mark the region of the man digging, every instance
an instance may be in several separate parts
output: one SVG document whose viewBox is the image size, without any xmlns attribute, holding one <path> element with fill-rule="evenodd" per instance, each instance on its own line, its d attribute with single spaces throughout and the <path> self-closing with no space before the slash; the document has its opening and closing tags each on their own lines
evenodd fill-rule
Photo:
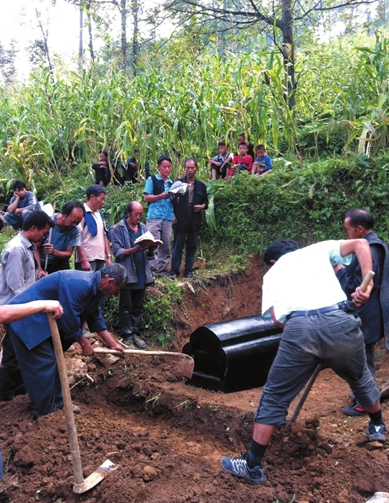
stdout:
<svg viewBox="0 0 389 503">
<path fill-rule="evenodd" d="M 323 362 L 348 383 L 356 398 L 369 414 L 370 420 L 366 435 L 369 441 L 385 441 L 386 428 L 382 418 L 380 402 L 380 392 L 367 366 L 363 334 L 360 329 L 361 322 L 359 317 L 347 311 L 349 305 L 333 270 L 334 264 L 348 264 L 350 254 L 355 253 L 364 278 L 372 266 L 370 248 L 366 240 L 356 239 L 345 241 L 326 241 L 298 250 L 295 241 L 282 239 L 270 245 L 265 251 L 263 257 L 265 263 L 273 267 L 264 275 L 262 310 L 264 317 L 271 317 L 277 325 L 285 327 L 277 354 L 269 373 L 254 419 L 254 430 L 250 448 L 247 454 L 236 458 L 222 457 L 221 462 L 222 468 L 231 475 L 243 478 L 250 484 L 263 484 L 266 479 L 262 462 L 267 447 L 277 425 L 285 424 L 289 405 L 308 381 L 319 362 Z M 371 281 L 364 293 L 358 286 L 351 296 L 356 307 L 368 301 L 373 286 Z"/>
</svg>

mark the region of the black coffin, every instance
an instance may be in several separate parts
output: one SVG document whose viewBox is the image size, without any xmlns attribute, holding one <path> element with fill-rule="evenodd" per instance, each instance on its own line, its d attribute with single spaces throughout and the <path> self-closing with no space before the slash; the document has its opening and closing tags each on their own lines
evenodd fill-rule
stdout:
<svg viewBox="0 0 389 503">
<path fill-rule="evenodd" d="M 192 378 L 187 380 L 187 384 L 211 390 L 226 392 L 226 393 L 265 385 L 269 370 L 277 352 L 282 330 L 270 320 L 264 318 L 260 315 L 255 315 L 226 322 L 201 326 L 191 334 L 189 343 L 184 346 L 183 352 L 192 356 L 195 362 L 194 372 Z"/>
</svg>

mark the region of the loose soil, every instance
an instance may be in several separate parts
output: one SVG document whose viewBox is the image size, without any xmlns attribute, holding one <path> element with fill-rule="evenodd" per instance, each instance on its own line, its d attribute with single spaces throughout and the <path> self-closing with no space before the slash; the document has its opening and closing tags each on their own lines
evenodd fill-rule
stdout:
<svg viewBox="0 0 389 503">
<path fill-rule="evenodd" d="M 11 402 L 0 404 L 0 448 L 3 453 L 5 476 L 0 485 L 0 502 L 11 501 L 15 503 L 40 502 L 136 503 L 275 502 L 322 503 L 365 502 L 377 491 L 389 492 L 388 444 L 367 443 L 364 434 L 367 424 L 367 418 L 345 418 L 340 409 L 350 401 L 350 389 L 329 369 L 321 371 L 293 429 L 278 429 L 267 452 L 265 465 L 267 481 L 264 486 L 251 486 L 222 472 L 220 462 L 221 455 L 237 455 L 246 451 L 251 437 L 252 419 L 261 390 L 255 389 L 229 394 L 216 393 L 187 386 L 172 374 L 169 360 L 134 358 L 110 362 L 105 355 L 84 359 L 77 350 L 65 356 L 87 360 L 88 376 L 72 388 L 72 399 L 81 408 L 81 414 L 75 416 L 85 478 L 107 458 L 118 464 L 119 468 L 93 489 L 82 495 L 72 493 L 73 475 L 64 412 L 59 410 L 34 422 L 28 396 L 18 396 Z M 252 267 L 246 274 L 191 283 L 195 293 L 184 282 L 185 296 L 184 308 L 177 309 L 175 339 L 171 349 L 180 349 L 189 339 L 190 333 L 200 325 L 260 313 L 260 289 L 262 269 L 254 259 Z M 381 343 L 377 348 L 377 381 L 381 386 L 387 382 L 389 373 L 389 357 Z M 383 402 L 384 417 L 389 421 L 388 404 Z"/>
</svg>

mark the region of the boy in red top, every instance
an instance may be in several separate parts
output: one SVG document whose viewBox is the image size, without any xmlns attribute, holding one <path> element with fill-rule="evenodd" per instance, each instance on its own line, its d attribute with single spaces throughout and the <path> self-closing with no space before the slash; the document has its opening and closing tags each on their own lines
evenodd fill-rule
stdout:
<svg viewBox="0 0 389 503">
<path fill-rule="evenodd" d="M 246 170 L 251 173 L 253 162 L 252 157 L 248 153 L 248 146 L 246 142 L 240 142 L 238 148 L 240 154 L 233 158 L 232 165 L 227 174 L 227 179 L 229 179 L 233 176 L 234 172 L 238 172 L 242 170 Z"/>
</svg>

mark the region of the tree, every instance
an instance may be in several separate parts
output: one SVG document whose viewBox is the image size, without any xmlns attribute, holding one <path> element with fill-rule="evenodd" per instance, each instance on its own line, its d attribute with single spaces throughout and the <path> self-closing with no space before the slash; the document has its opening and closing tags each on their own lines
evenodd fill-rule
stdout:
<svg viewBox="0 0 389 503">
<path fill-rule="evenodd" d="M 296 78 L 295 69 L 295 49 L 294 30 L 296 25 L 300 26 L 308 22 L 316 21 L 321 14 L 337 9 L 372 3 L 377 0 L 304 0 L 295 2 L 291 0 L 281 0 L 265 3 L 256 2 L 252 0 L 167 0 L 165 7 L 166 11 L 188 19 L 195 17 L 202 23 L 206 24 L 213 20 L 221 21 L 222 31 L 239 28 L 246 29 L 252 26 L 259 25 L 260 29 L 270 29 L 269 35 L 282 54 L 285 72 L 285 98 L 291 110 L 295 105 Z"/>
<path fill-rule="evenodd" d="M 15 61 L 17 53 L 16 42 L 14 39 L 12 39 L 8 48 L 5 48 L 0 42 L 0 72 L 5 85 L 9 85 L 15 80 L 16 76 L 16 70 Z"/>
</svg>

